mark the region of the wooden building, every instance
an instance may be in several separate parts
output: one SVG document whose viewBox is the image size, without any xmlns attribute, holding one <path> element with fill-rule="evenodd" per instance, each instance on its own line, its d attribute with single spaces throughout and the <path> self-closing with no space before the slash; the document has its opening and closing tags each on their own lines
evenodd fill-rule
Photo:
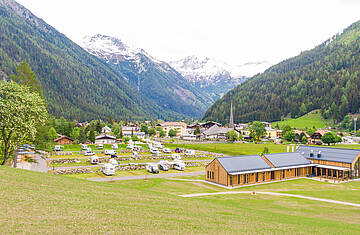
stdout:
<svg viewBox="0 0 360 235">
<path fill-rule="evenodd" d="M 311 167 L 314 165 L 310 161 L 303 157 L 298 153 L 282 153 L 278 154 L 267 154 L 262 156 L 256 155 L 225 157 L 220 157 L 215 159 L 206 166 L 206 180 L 223 185 L 232 187 L 236 186 L 266 182 L 276 181 L 293 178 L 306 176 L 311 173 Z"/>
<path fill-rule="evenodd" d="M 231 187 L 266 182 L 276 181 L 301 177 L 322 177 L 341 181 L 347 179 L 360 177 L 360 150 L 322 147 L 304 146 L 299 146 L 295 152 L 287 153 L 265 154 L 261 156 L 256 155 L 225 157 L 220 157 L 216 158 L 206 166 L 206 180 L 212 182 Z"/>
<path fill-rule="evenodd" d="M 95 137 L 95 144 L 112 144 L 116 143 L 116 137 L 109 135 L 105 134 L 101 134 L 101 135 Z"/>
<path fill-rule="evenodd" d="M 54 142 L 60 145 L 70 144 L 74 144 L 73 143 L 74 140 L 71 138 L 63 135 L 58 138 L 54 140 Z"/>
<path fill-rule="evenodd" d="M 331 148 L 327 147 L 301 146 L 299 146 L 296 151 L 298 153 L 305 157 L 313 163 L 317 164 L 313 169 L 312 174 L 315 176 L 319 176 L 328 178 L 343 179 L 358 177 L 360 176 L 360 171 L 359 167 L 360 163 L 360 150 L 356 149 Z"/>
</svg>

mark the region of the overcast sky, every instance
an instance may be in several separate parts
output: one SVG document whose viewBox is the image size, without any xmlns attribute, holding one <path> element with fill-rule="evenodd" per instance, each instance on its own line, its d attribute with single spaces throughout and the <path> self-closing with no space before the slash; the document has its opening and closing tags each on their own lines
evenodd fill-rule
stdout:
<svg viewBox="0 0 360 235">
<path fill-rule="evenodd" d="M 158 59 L 169 61 L 190 55 L 206 56 L 226 61 L 232 64 L 241 64 L 245 62 L 264 61 L 278 62 L 284 59 L 297 55 L 302 51 L 310 49 L 341 31 L 352 23 L 360 19 L 360 1 L 354 0 L 221 0 L 101 0 L 17 0 L 21 4 L 74 41 L 78 41 L 81 37 L 98 33 L 115 36 L 132 45 L 144 49 Z"/>
</svg>

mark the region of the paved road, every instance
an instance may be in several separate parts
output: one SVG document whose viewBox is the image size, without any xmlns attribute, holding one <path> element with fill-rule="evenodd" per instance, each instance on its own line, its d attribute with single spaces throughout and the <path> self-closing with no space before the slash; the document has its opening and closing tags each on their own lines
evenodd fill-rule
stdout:
<svg viewBox="0 0 360 235">
<path fill-rule="evenodd" d="M 98 167 L 101 165 L 88 165 L 86 166 L 76 166 L 60 167 L 54 167 L 51 169 L 58 170 L 75 169 L 79 169 L 90 168 Z M 185 163 L 188 162 L 210 162 L 210 160 L 187 160 L 189 161 L 184 161 Z M 119 166 L 126 166 L 130 164 L 128 163 L 121 163 L 123 164 L 119 164 Z M 146 162 L 142 163 L 136 163 L 135 161 L 135 164 L 147 164 Z"/>
<path fill-rule="evenodd" d="M 318 198 L 305 196 L 292 194 L 283 193 L 267 192 L 260 192 L 256 191 L 256 194 L 261 194 L 277 196 L 284 196 L 293 197 L 311 200 L 338 204 L 352 206 L 356 207 L 360 207 L 360 204 L 353 203 L 340 201 L 328 199 Z M 254 192 L 255 191 L 234 191 L 232 192 L 224 192 L 204 193 L 200 193 L 190 194 L 180 195 L 178 196 L 185 197 L 189 197 L 208 196 L 213 195 L 232 194 L 250 194 Z"/>
<path fill-rule="evenodd" d="M 23 162 L 17 163 L 17 168 L 29 170 L 41 172 L 48 172 L 50 169 L 47 164 L 47 161 L 43 155 L 39 154 L 35 154 L 35 162 L 33 163 L 27 162 Z"/>
<path fill-rule="evenodd" d="M 146 179 L 153 178 L 167 178 L 183 176 L 189 176 L 204 175 L 205 173 L 205 171 L 198 171 L 196 172 L 192 172 L 176 173 L 158 174 L 140 175 L 132 176 L 116 177 L 96 178 L 88 178 L 88 180 L 93 181 L 102 182 L 124 180 Z"/>
</svg>

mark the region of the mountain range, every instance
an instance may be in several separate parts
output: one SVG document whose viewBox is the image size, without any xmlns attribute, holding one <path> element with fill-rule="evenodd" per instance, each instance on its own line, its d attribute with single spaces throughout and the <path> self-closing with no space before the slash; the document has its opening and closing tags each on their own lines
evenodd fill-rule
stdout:
<svg viewBox="0 0 360 235">
<path fill-rule="evenodd" d="M 190 83 L 179 73 L 167 63 L 159 60 L 148 54 L 145 50 L 131 47 L 127 45 L 119 39 L 114 37 L 99 34 L 91 36 L 86 36 L 79 44 L 91 54 L 99 58 L 109 65 L 112 69 L 122 76 L 129 84 L 132 87 L 143 96 L 152 101 L 164 110 L 169 110 L 179 114 L 179 116 L 197 118 L 201 116 L 204 112 L 213 102 L 208 93 L 197 88 Z"/>
<path fill-rule="evenodd" d="M 359 112 L 360 100 L 360 78 L 359 74 L 360 68 L 360 20 L 347 28 L 340 34 L 334 36 L 311 50 L 303 52 L 297 56 L 286 60 L 253 77 L 230 91 L 220 99 L 215 102 L 206 112 L 204 116 L 204 120 L 212 120 L 224 123 L 229 122 L 230 105 L 232 101 L 235 122 L 246 122 L 255 120 L 266 121 L 273 121 L 280 120 L 286 116 L 294 118 L 316 109 L 320 109 L 323 118 L 331 118 L 336 121 L 341 121 L 347 113 L 353 114 Z"/>
</svg>

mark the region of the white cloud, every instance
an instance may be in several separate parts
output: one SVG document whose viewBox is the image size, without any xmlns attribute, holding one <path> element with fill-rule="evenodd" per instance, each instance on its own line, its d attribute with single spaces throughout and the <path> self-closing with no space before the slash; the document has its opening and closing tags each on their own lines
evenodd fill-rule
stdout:
<svg viewBox="0 0 360 235">
<path fill-rule="evenodd" d="M 102 1 L 82 0 L 63 0 L 59 1 L 33 0 L 19 0 L 19 2 L 70 38 L 76 41 L 85 35 L 99 33 L 116 36 L 133 45 L 143 48 L 156 57 L 163 60 L 172 60 L 189 55 L 207 56 L 238 64 L 250 61 L 272 61 L 276 62 L 296 55 L 303 51 L 314 47 L 359 19 L 360 4 L 354 0 L 294 0 L 290 1 L 286 0 L 222 0 L 217 1 L 211 0 L 129 0 L 125 1 L 113 0 Z"/>
</svg>

